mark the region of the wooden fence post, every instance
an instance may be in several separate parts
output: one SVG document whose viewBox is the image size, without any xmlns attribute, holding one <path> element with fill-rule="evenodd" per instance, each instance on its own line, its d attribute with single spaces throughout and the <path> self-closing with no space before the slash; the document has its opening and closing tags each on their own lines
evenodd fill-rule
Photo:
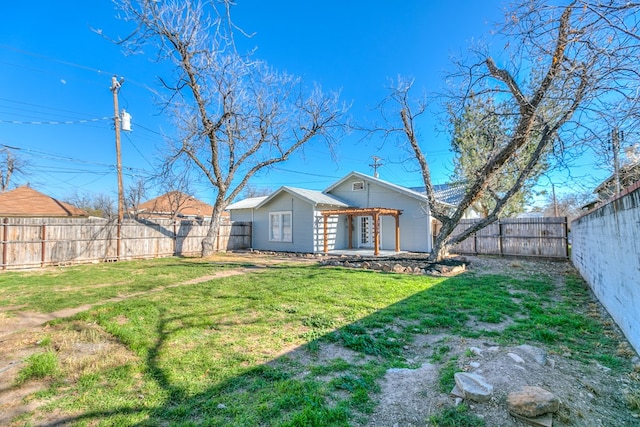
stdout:
<svg viewBox="0 0 640 427">
<path fill-rule="evenodd" d="M 46 224 L 42 224 L 41 227 L 41 266 L 42 268 L 45 264 L 46 246 Z"/>
<path fill-rule="evenodd" d="M 221 221 L 218 227 L 218 232 L 216 235 L 216 252 L 219 252 L 220 250 L 220 235 L 222 231 L 222 223 Z"/>
<path fill-rule="evenodd" d="M 178 235 L 177 237 L 177 222 L 175 218 L 173 220 L 173 254 L 174 256 L 178 256 L 177 249 L 178 245 L 177 244 Z"/>
<path fill-rule="evenodd" d="M 117 234 L 116 239 L 117 240 L 116 245 L 116 256 L 117 260 L 120 260 L 121 250 L 121 223 L 119 219 L 118 219 L 117 223 L 117 227 L 116 234 Z"/>
<path fill-rule="evenodd" d="M 474 255 L 478 255 L 477 240 L 477 232 L 475 233 L 473 233 L 474 243 Z"/>
<path fill-rule="evenodd" d="M 569 259 L 570 257 L 569 245 L 568 236 L 568 217 L 565 216 L 563 220 L 563 225 L 565 252 L 567 258 Z"/>
<path fill-rule="evenodd" d="M 2 269 L 5 270 L 7 269 L 7 251 L 8 241 L 7 243 L 8 235 L 8 218 L 5 217 L 3 220 L 3 234 L 2 243 L 3 247 L 2 252 Z"/>
</svg>

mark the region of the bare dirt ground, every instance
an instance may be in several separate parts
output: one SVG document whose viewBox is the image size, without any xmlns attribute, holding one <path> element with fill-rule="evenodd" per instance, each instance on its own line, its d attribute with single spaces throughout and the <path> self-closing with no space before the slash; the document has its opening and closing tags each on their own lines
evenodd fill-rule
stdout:
<svg viewBox="0 0 640 427">
<path fill-rule="evenodd" d="M 438 366 L 429 362 L 436 348 L 445 345 L 449 348 L 449 356 L 458 356 L 458 365 L 464 370 L 481 374 L 494 386 L 494 394 L 487 403 L 467 402 L 471 413 L 484 419 L 487 426 L 527 426 L 509 415 L 506 406 L 506 395 L 524 385 L 538 386 L 550 391 L 561 399 L 561 411 L 554 416 L 554 426 L 640 426 L 640 418 L 625 404 L 625 392 L 640 388 L 640 361 L 601 306 L 593 302 L 590 315 L 611 326 L 608 331 L 620 341 L 619 353 L 635 362 L 638 367 L 634 372 L 617 374 L 595 362 L 586 364 L 575 360 L 570 353 L 548 354 L 543 364 L 536 360 L 536 355 L 517 347 L 502 347 L 488 340 L 472 340 L 446 334 L 416 335 L 413 343 L 405 347 L 405 358 L 419 369 L 390 369 L 381 382 L 381 392 L 374 396 L 378 404 L 366 426 L 425 426 L 429 417 L 455 404 L 455 399 L 447 393 L 438 392 Z M 10 422 L 18 415 L 37 409 L 37 400 L 28 397 L 45 388 L 45 384 L 32 381 L 20 387 L 13 386 L 22 360 L 38 348 L 37 340 L 49 331 L 48 321 L 70 316 L 93 307 L 88 305 L 49 313 L 22 312 L 18 306 L 0 311 L 0 425 L 22 425 Z M 570 263 L 470 257 L 471 269 L 481 272 L 513 274 L 524 277 L 544 273 L 554 275 L 560 288 L 563 284 L 563 274 L 572 269 Z M 311 263 L 318 262 L 315 258 L 246 254 L 227 254 L 212 258 L 211 263 L 238 263 L 241 267 L 171 286 L 186 286 L 220 277 L 238 274 L 275 264 L 298 262 Z M 79 346 L 70 343 L 67 352 L 75 353 L 79 363 L 120 363 L 107 355 L 123 354 L 102 330 L 82 330 L 81 333 L 95 335 L 93 345 Z M 312 361 L 304 350 L 296 350 L 291 354 L 303 363 L 318 363 L 318 358 L 330 360 L 339 357 L 351 363 L 365 363 L 366 357 L 334 344 L 326 344 L 321 347 Z M 509 324 L 491 325 L 469 322 L 469 328 L 500 330 Z M 57 425 L 58 415 L 54 412 L 36 425 Z M 140 295 L 134 294 L 113 301 Z M 148 292 L 157 292 L 164 288 L 159 288 Z"/>
<path fill-rule="evenodd" d="M 639 414 L 630 410 L 625 401 L 626 393 L 640 388 L 640 360 L 604 309 L 595 299 L 588 314 L 608 326 L 607 331 L 619 341 L 618 355 L 633 360 L 637 366 L 634 372 L 617 374 L 594 361 L 588 365 L 577 361 L 569 351 L 560 354 L 549 353 L 543 348 L 503 347 L 489 340 L 464 338 L 447 334 L 415 335 L 414 343 L 405 347 L 404 355 L 409 363 L 421 365 L 418 369 L 390 369 L 381 383 L 381 391 L 377 396 L 377 407 L 365 427 L 387 426 L 391 427 L 426 426 L 429 418 L 456 404 L 455 398 L 448 393 L 439 392 L 438 380 L 440 367 L 429 362 L 435 350 L 445 345 L 448 349 L 448 357 L 458 357 L 457 365 L 464 371 L 478 373 L 495 388 L 490 400 L 484 403 L 466 402 L 470 413 L 484 420 L 487 427 L 502 426 L 524 427 L 530 425 L 509 415 L 506 402 L 508 393 L 520 390 L 524 386 L 538 386 L 553 393 L 561 400 L 561 410 L 552 418 L 553 426 L 607 427 L 640 426 Z M 569 262 L 496 258 L 466 257 L 472 271 L 491 274 L 507 274 L 524 278 L 549 273 L 556 280 L 558 296 L 564 283 L 564 274 L 575 271 Z M 331 345 L 320 352 L 320 357 L 330 359 L 334 352 L 352 363 L 365 362 L 357 353 Z M 488 324 L 472 321 L 467 325 L 470 329 L 501 331 L 514 321 L 510 320 L 499 324 Z M 538 359 L 545 355 L 543 363 Z"/>
</svg>

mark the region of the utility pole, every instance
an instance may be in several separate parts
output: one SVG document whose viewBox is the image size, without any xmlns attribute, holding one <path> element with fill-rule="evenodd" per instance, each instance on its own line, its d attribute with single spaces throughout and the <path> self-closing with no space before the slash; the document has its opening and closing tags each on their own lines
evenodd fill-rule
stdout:
<svg viewBox="0 0 640 427">
<path fill-rule="evenodd" d="M 121 240 L 121 227 L 124 217 L 124 201 L 122 177 L 121 150 L 120 135 L 120 120 L 118 102 L 118 93 L 124 81 L 122 77 L 118 80 L 117 76 L 112 76 L 112 85 L 110 89 L 113 93 L 114 113 L 115 140 L 116 146 L 117 177 L 118 183 L 118 213 L 117 236 L 117 257 L 120 258 Z"/>
<path fill-rule="evenodd" d="M 619 158 L 620 144 L 620 140 L 623 136 L 622 132 L 616 127 L 612 130 L 611 137 L 612 146 L 613 154 L 614 168 L 615 190 L 615 195 L 619 194 L 621 189 L 620 176 L 620 165 Z"/>
<path fill-rule="evenodd" d="M 372 158 L 374 163 L 369 165 L 371 167 L 374 169 L 374 177 L 377 178 L 379 177 L 378 170 L 379 166 L 380 167 L 384 165 L 378 161 L 383 160 L 379 157 L 374 155 Z"/>
<path fill-rule="evenodd" d="M 556 196 L 555 187 L 554 183 L 551 183 L 552 187 L 552 192 L 554 207 L 554 216 L 557 217 L 559 216 L 558 205 Z"/>
</svg>

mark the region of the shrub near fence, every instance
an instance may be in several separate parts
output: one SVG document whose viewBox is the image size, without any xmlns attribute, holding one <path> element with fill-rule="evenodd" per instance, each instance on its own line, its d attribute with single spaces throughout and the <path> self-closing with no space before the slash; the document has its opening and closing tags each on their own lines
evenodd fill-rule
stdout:
<svg viewBox="0 0 640 427">
<path fill-rule="evenodd" d="M 209 222 L 189 220 L 174 221 L 169 219 L 147 220 L 125 220 L 120 227 L 115 220 L 107 220 L 99 218 L 3 218 L 1 225 L 2 251 L 2 269 L 22 268 L 99 261 L 114 261 L 120 259 L 149 258 L 179 255 L 198 255 L 201 251 L 201 243 L 209 228 Z M 216 250 L 237 250 L 251 247 L 251 222 L 228 222 L 221 225 L 219 237 L 215 245 Z"/>
<path fill-rule="evenodd" d="M 567 217 L 544 217 L 542 218 L 512 218 L 499 220 L 476 232 L 468 238 L 452 247 L 451 252 L 463 254 L 503 255 L 554 258 L 568 258 Z M 462 220 L 451 235 L 458 235 L 480 220 L 473 219 L 471 220 Z"/>
</svg>

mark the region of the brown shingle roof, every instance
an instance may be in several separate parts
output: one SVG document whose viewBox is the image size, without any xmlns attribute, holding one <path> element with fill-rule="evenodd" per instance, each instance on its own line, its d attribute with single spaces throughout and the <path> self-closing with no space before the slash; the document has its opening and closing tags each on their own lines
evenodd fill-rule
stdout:
<svg viewBox="0 0 640 427">
<path fill-rule="evenodd" d="M 38 217 L 53 217 L 88 216 L 87 212 L 70 204 L 63 202 L 39 192 L 31 188 L 23 186 L 0 194 L 0 216 L 6 216 L 19 217 L 23 216 Z"/>
<path fill-rule="evenodd" d="M 143 216 L 158 216 L 171 217 L 175 215 L 202 217 L 211 217 L 213 210 L 212 206 L 184 193 L 177 191 L 172 191 L 141 204 L 138 208 L 139 213 Z"/>
</svg>

